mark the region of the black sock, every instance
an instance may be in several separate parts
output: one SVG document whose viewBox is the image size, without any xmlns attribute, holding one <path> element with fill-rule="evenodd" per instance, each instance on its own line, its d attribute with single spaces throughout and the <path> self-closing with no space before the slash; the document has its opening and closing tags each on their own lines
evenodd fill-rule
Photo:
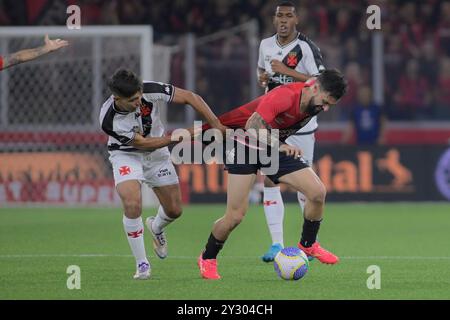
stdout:
<svg viewBox="0 0 450 320">
<path fill-rule="evenodd" d="M 308 220 L 306 218 L 304 219 L 303 230 L 301 240 L 300 242 L 302 246 L 306 247 L 310 247 L 315 243 L 320 226 L 322 220 L 318 221 L 314 221 Z"/>
<path fill-rule="evenodd" d="M 214 237 L 212 233 L 211 233 L 204 251 L 203 256 L 202 254 L 203 259 L 216 259 L 217 256 L 220 250 L 223 248 L 224 242 L 218 240 Z"/>
</svg>

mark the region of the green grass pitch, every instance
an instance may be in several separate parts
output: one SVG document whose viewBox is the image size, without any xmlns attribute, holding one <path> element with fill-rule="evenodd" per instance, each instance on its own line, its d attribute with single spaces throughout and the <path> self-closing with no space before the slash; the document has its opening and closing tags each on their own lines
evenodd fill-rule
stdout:
<svg viewBox="0 0 450 320">
<path fill-rule="evenodd" d="M 152 263 L 152 279 L 147 281 L 132 281 L 135 266 L 122 226 L 121 209 L 6 208 L 0 209 L 0 299 L 256 299 L 302 300 L 307 299 L 450 299 L 450 204 L 395 204 L 328 204 L 319 236 L 322 244 L 341 257 L 340 264 L 333 266 L 321 265 L 317 260 L 312 262 L 306 277 L 298 281 L 284 281 L 277 277 L 272 264 L 264 263 L 259 259 L 270 243 L 262 206 L 251 207 L 244 221 L 232 234 L 219 257 L 219 270 L 223 278 L 218 281 L 201 280 L 196 264 L 196 258 L 208 238 L 212 223 L 224 213 L 225 205 L 185 205 L 183 217 L 167 229 L 169 245 L 169 258 L 160 261 L 153 252 L 148 231 L 145 235 L 147 251 Z M 301 222 L 298 206 L 286 205 L 285 224 L 285 246 L 294 246 L 298 240 Z M 69 290 L 66 285 L 69 276 L 66 272 L 68 265 L 78 265 L 81 270 L 81 290 Z M 375 264 L 381 268 L 381 289 L 368 290 L 366 283 L 369 275 L 366 268 Z M 154 214 L 156 210 L 146 209 L 143 217 Z"/>
</svg>

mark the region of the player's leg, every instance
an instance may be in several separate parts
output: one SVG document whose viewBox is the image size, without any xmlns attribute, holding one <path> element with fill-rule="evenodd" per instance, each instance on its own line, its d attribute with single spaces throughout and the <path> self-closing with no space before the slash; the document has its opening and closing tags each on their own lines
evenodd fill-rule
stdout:
<svg viewBox="0 0 450 320">
<path fill-rule="evenodd" d="M 181 192 L 178 177 L 175 169 L 170 159 L 165 157 L 157 161 L 151 159 L 151 157 L 146 160 L 144 168 L 144 174 L 147 182 L 153 189 L 160 203 L 156 216 L 147 218 L 146 223 L 147 227 L 152 235 L 153 239 L 153 246 L 156 254 L 163 260 L 167 255 L 168 248 L 166 236 L 164 230 L 168 225 L 178 218 L 182 214 L 181 197 Z"/>
<path fill-rule="evenodd" d="M 286 141 L 287 144 L 298 147 L 302 150 L 302 157 L 311 168 L 313 164 L 313 159 L 315 143 L 315 133 L 304 135 L 293 135 L 289 137 Z M 297 192 L 297 197 L 299 205 L 300 205 L 303 216 L 304 217 L 306 199 L 305 195 L 301 192 Z M 310 261 L 315 258 L 311 256 L 307 256 Z"/>
<path fill-rule="evenodd" d="M 141 180 L 143 179 L 141 159 L 137 156 L 118 154 L 110 156 L 110 160 L 112 164 L 116 188 L 122 202 L 124 211 L 123 224 L 127 239 L 134 257 L 136 261 L 137 269 L 134 279 L 148 279 L 150 276 L 150 264 L 147 258 L 145 249 L 142 217 Z"/>
<path fill-rule="evenodd" d="M 294 135 L 289 137 L 286 141 L 287 144 L 300 148 L 302 151 L 302 157 L 311 168 L 313 164 L 313 159 L 315 143 L 315 137 L 314 133 L 305 135 Z M 297 192 L 297 196 L 299 204 L 303 214 L 305 209 L 306 197 L 301 192 Z"/>
<path fill-rule="evenodd" d="M 276 254 L 284 247 L 283 236 L 284 205 L 279 186 L 273 183 L 269 178 L 265 177 L 264 182 L 264 193 L 263 202 L 265 217 L 272 240 L 272 244 L 266 253 L 261 257 L 264 262 L 268 262 L 273 261 Z"/>
<path fill-rule="evenodd" d="M 306 198 L 303 229 L 300 242 L 298 245 L 307 255 L 313 256 L 323 263 L 334 264 L 340 260 L 334 254 L 322 248 L 316 240 L 323 217 L 323 211 L 326 194 L 326 188 L 311 168 L 307 167 L 284 175 L 279 178 L 280 182 L 288 184 L 296 190 L 303 193 Z"/>
<path fill-rule="evenodd" d="M 152 188 L 160 203 L 157 215 L 154 217 L 147 218 L 146 223 L 154 239 L 153 244 L 155 251 L 160 258 L 163 259 L 167 256 L 167 249 L 168 251 L 167 241 L 164 230 L 168 225 L 181 216 L 182 212 L 182 205 L 181 192 L 179 184 L 172 185 L 164 186 Z"/>
<path fill-rule="evenodd" d="M 255 181 L 256 174 L 241 175 L 233 174 L 228 174 L 227 205 L 226 211 L 224 216 L 216 221 L 213 226 L 212 231 L 206 244 L 205 249 L 199 257 L 198 263 L 202 277 L 206 279 L 219 279 L 220 277 L 217 271 L 217 256 L 231 232 L 240 224 L 248 208 L 248 197 L 251 189 Z"/>
</svg>

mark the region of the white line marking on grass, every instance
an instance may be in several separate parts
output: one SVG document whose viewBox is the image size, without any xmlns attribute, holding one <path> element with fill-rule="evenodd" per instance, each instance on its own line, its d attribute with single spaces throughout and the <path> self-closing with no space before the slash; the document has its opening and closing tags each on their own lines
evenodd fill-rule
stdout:
<svg viewBox="0 0 450 320">
<path fill-rule="evenodd" d="M 129 258 L 133 257 L 132 255 L 118 254 L 7 254 L 5 255 L 0 255 L 0 259 L 11 259 L 34 258 Z M 347 260 L 370 260 L 374 259 L 381 260 L 450 260 L 450 256 L 344 256 L 340 259 Z M 260 256 L 221 256 L 220 259 L 260 259 Z M 197 256 L 168 256 L 168 259 L 197 259 Z"/>
</svg>

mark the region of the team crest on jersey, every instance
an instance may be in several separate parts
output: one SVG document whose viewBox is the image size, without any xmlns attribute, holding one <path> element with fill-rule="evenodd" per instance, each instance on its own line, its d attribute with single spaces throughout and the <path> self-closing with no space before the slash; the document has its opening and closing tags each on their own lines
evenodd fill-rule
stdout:
<svg viewBox="0 0 450 320">
<path fill-rule="evenodd" d="M 142 105 L 140 108 L 140 113 L 142 117 L 146 117 L 150 115 L 151 113 L 151 109 L 150 107 L 146 105 Z"/>
<path fill-rule="evenodd" d="M 296 52 L 290 52 L 287 57 L 287 65 L 290 67 L 296 67 L 298 65 L 298 61 L 297 54 Z"/>
<path fill-rule="evenodd" d="M 153 118 L 152 120 L 151 114 L 153 110 L 153 104 L 150 102 L 143 99 L 142 101 L 143 103 L 141 107 L 140 108 L 141 117 L 142 121 L 143 133 L 144 137 L 151 133 L 150 132 L 152 127 Z"/>
<path fill-rule="evenodd" d="M 293 69 L 295 69 L 299 63 L 303 56 L 302 53 L 300 45 L 296 45 L 287 55 L 283 60 L 283 63 L 289 67 Z"/>
</svg>

